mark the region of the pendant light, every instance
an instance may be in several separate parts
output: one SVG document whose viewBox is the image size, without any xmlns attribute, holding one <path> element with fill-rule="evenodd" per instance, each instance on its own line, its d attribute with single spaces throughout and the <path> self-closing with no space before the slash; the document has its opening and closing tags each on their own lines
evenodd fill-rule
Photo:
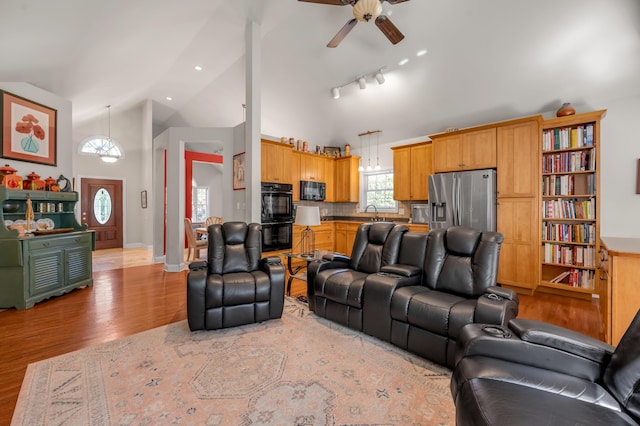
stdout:
<svg viewBox="0 0 640 426">
<path fill-rule="evenodd" d="M 371 161 L 371 135 L 369 132 L 368 139 L 368 148 L 369 152 L 368 159 L 368 164 L 366 168 L 366 171 L 370 171 L 372 170 Z"/>
<path fill-rule="evenodd" d="M 379 133 L 380 132 L 376 133 L 376 148 L 377 162 L 375 167 L 374 170 L 379 171 L 381 168 L 379 160 Z"/>
<path fill-rule="evenodd" d="M 108 135 L 107 139 L 103 139 L 100 147 L 97 151 L 98 156 L 102 159 L 103 162 L 112 163 L 116 162 L 121 156 L 120 150 L 117 147 L 113 142 L 111 136 L 111 124 L 110 109 L 110 105 L 107 105 L 106 107 L 108 111 Z"/>
<path fill-rule="evenodd" d="M 364 168 L 362 164 L 362 156 L 361 154 L 359 161 L 359 165 L 358 170 L 359 172 L 363 172 L 364 170 Z M 363 149 L 362 134 L 358 135 L 361 143 L 361 153 L 363 153 Z"/>
</svg>

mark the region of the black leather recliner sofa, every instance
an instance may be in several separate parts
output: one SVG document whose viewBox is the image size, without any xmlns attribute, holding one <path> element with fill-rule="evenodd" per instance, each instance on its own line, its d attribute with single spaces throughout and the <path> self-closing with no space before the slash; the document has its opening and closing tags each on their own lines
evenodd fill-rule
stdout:
<svg viewBox="0 0 640 426">
<path fill-rule="evenodd" d="M 319 315 L 394 344 L 438 363 L 452 367 L 455 360 L 455 348 L 459 333 L 464 325 L 478 322 L 504 325 L 517 315 L 519 301 L 516 292 L 496 286 L 499 252 L 503 235 L 492 232 L 483 232 L 461 227 L 433 230 L 428 233 L 408 232 L 406 226 L 389 223 L 362 224 L 355 240 L 351 258 L 339 255 L 330 255 L 309 265 L 307 288 L 310 309 Z"/>
<path fill-rule="evenodd" d="M 637 425 L 640 419 L 640 315 L 639 311 L 616 348 L 603 342 L 563 328 L 534 320 L 516 319 L 510 321 L 508 328 L 475 324 L 463 328 L 458 346 L 457 362 L 451 382 L 451 390 L 456 406 L 457 425 Z"/>
<path fill-rule="evenodd" d="M 231 222 L 208 226 L 208 247 L 207 262 L 192 262 L 187 278 L 187 309 L 188 323 L 191 330 L 225 328 L 279 318 L 283 315 L 285 270 L 279 257 L 261 258 L 262 250 L 262 229 L 259 223 Z"/>
</svg>

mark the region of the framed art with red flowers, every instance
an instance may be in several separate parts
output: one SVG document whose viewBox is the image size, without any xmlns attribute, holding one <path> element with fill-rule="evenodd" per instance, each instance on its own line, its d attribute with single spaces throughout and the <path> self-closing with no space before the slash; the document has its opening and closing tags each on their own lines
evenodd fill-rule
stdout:
<svg viewBox="0 0 640 426">
<path fill-rule="evenodd" d="M 55 166 L 57 161 L 56 127 L 57 111 L 48 107 L 7 92 L 1 91 L 2 99 L 0 105 L 2 152 L 4 158 Z"/>
</svg>

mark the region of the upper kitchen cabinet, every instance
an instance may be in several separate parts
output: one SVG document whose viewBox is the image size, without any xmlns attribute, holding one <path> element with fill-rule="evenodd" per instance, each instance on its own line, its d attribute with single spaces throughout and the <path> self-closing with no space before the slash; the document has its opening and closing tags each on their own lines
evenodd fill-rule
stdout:
<svg viewBox="0 0 640 426">
<path fill-rule="evenodd" d="M 341 157 L 335 160 L 335 202 L 359 202 L 359 175 L 358 168 L 360 157 L 358 156 L 348 156 L 344 157 Z"/>
<path fill-rule="evenodd" d="M 540 118 L 536 116 L 523 119 L 508 125 L 502 126 L 497 129 L 497 167 L 499 171 L 497 178 L 497 189 L 499 197 L 537 197 L 539 190 L 539 160 L 540 146 L 539 142 L 540 132 Z"/>
<path fill-rule="evenodd" d="M 291 157 L 292 158 L 291 165 L 291 175 L 293 190 L 293 201 L 296 202 L 300 201 L 300 176 L 301 156 L 301 152 L 293 150 Z"/>
<path fill-rule="evenodd" d="M 326 192 L 325 201 L 330 202 L 335 202 L 335 159 L 327 157 L 323 157 L 322 161 L 324 164 L 324 181 L 326 184 Z"/>
<path fill-rule="evenodd" d="M 308 181 L 325 182 L 324 171 L 324 163 L 325 157 L 315 154 L 302 152 L 300 155 L 300 180 Z"/>
<path fill-rule="evenodd" d="M 292 159 L 292 146 L 287 144 L 262 139 L 261 148 L 261 182 L 292 183 L 291 165 Z"/>
<path fill-rule="evenodd" d="M 443 133 L 430 136 L 433 142 L 433 173 L 444 172 L 496 168 L 496 127 L 492 127 L 470 131 L 459 131 L 448 133 Z"/>
<path fill-rule="evenodd" d="M 416 200 L 428 200 L 428 178 L 433 172 L 432 143 L 429 141 L 410 145 L 392 147 L 393 153 L 394 175 L 394 199 L 407 201 Z"/>
</svg>

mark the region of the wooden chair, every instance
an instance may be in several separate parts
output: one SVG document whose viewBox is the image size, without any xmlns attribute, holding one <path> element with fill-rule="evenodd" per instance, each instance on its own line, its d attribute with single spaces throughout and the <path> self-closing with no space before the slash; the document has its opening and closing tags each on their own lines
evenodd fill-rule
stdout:
<svg viewBox="0 0 640 426">
<path fill-rule="evenodd" d="M 186 234 L 188 246 L 187 261 L 189 261 L 193 253 L 193 260 L 200 258 L 200 249 L 207 249 L 208 245 L 208 241 L 206 239 L 200 240 L 196 240 L 191 219 L 185 217 L 184 222 L 185 232 Z"/>
<path fill-rule="evenodd" d="M 222 224 L 223 222 L 221 217 L 217 216 L 210 216 L 206 218 L 205 223 L 205 227 L 209 228 L 208 227 L 213 224 Z"/>
</svg>

